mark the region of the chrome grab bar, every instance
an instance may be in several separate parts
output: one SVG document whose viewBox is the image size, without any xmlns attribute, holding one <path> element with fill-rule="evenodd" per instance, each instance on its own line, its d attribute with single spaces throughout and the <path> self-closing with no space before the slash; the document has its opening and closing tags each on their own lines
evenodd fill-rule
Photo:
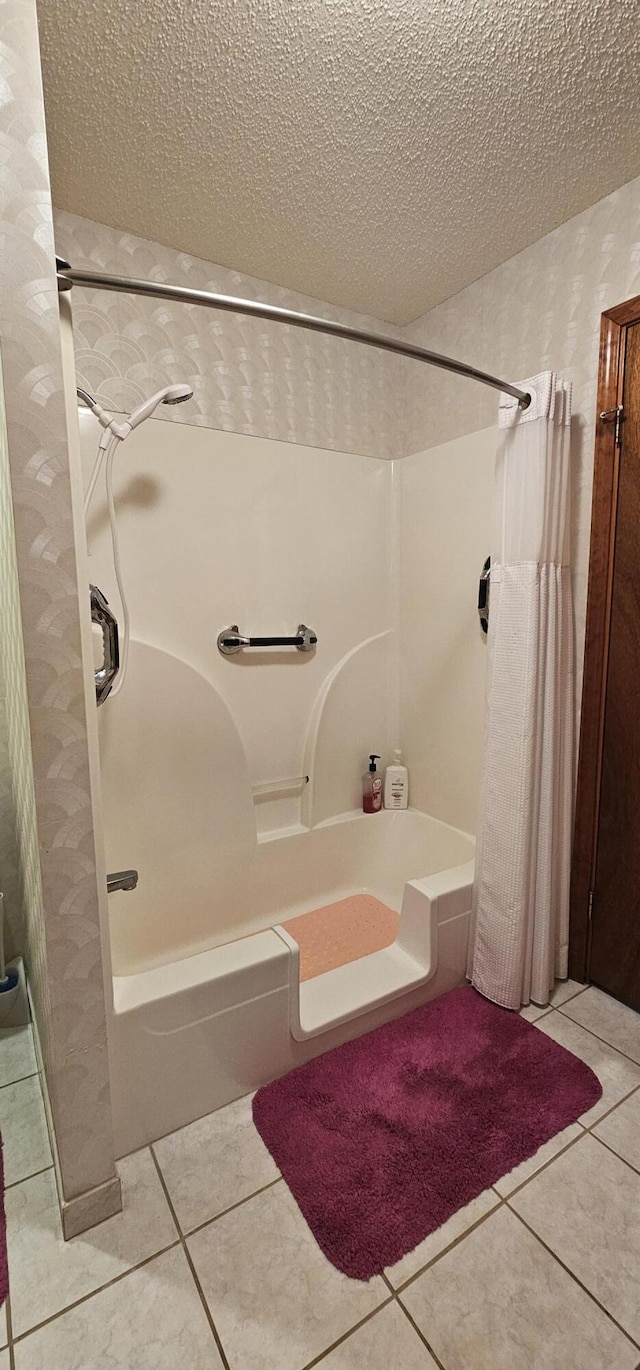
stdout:
<svg viewBox="0 0 640 1370">
<path fill-rule="evenodd" d="M 478 600 L 478 613 L 482 630 L 486 634 L 488 633 L 489 615 L 490 589 L 491 557 L 486 558 L 479 581 Z"/>
<path fill-rule="evenodd" d="M 103 664 L 94 673 L 97 707 L 105 702 L 110 693 L 119 671 L 120 662 L 119 655 L 119 637 L 117 620 L 109 606 L 107 599 L 97 586 L 90 584 L 91 610 L 91 622 L 101 626 L 103 646 Z"/>
<path fill-rule="evenodd" d="M 246 648 L 295 647 L 299 651 L 305 653 L 313 651 L 317 643 L 317 637 L 313 630 L 303 624 L 299 624 L 296 636 L 277 636 L 253 637 L 241 635 L 239 631 L 238 625 L 232 625 L 219 633 L 217 640 L 218 650 L 224 655 L 229 656 L 237 653 Z"/>
<path fill-rule="evenodd" d="M 137 870 L 130 869 L 123 871 L 107 874 L 107 892 L 111 893 L 119 890 L 128 891 L 135 889 L 138 883 L 138 874 Z"/>
</svg>

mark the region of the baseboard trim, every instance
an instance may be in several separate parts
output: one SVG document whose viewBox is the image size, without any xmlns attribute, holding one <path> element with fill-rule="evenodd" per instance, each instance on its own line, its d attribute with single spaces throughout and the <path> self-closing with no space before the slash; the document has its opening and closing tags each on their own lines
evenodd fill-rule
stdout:
<svg viewBox="0 0 640 1370">
<path fill-rule="evenodd" d="M 54 1170 L 64 1239 L 68 1240 L 122 1211 L 121 1179 L 115 1175 L 103 1183 L 68 1200 L 64 1200 L 56 1139 L 42 1050 L 33 1006 L 30 995 L 31 1020 L 38 1071 L 54 1164 Z"/>
<path fill-rule="evenodd" d="M 69 1240 L 113 1216 L 122 1210 L 122 1200 L 120 1177 L 116 1176 L 93 1189 L 85 1192 L 68 1201 L 63 1201 L 61 1205 L 61 1214 L 64 1239 Z"/>
</svg>

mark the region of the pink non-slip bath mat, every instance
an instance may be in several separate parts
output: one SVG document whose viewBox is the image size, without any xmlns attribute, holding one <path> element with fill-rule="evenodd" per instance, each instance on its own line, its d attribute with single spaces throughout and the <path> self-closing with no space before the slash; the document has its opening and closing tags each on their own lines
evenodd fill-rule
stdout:
<svg viewBox="0 0 640 1370">
<path fill-rule="evenodd" d="M 581 1061 L 519 1015 L 488 1002 L 470 986 L 455 990 L 395 1021 L 323 1055 L 259 1090 L 252 1103 L 255 1125 L 288 1184 L 322 1251 L 339 1270 L 354 1278 L 366 1281 L 394 1264 L 457 1211 L 579 1117 L 601 1097 L 601 1085 L 592 1071 Z"/>
<path fill-rule="evenodd" d="M 300 981 L 304 981 L 387 947 L 396 939 L 400 916 L 372 895 L 360 893 L 289 920 L 282 924 L 298 944 L 300 951 Z"/>
</svg>

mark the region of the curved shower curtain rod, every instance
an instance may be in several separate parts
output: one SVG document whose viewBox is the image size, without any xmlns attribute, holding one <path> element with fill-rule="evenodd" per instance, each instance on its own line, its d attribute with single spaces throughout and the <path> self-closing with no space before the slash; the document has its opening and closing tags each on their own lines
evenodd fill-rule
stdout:
<svg viewBox="0 0 640 1370">
<path fill-rule="evenodd" d="M 528 393 L 498 378 L 459 361 L 394 338 L 314 316 L 267 304 L 196 289 L 99 273 L 71 267 L 69 263 L 56 257 L 58 291 L 68 291 L 74 285 L 195 304 L 306 329 L 396 353 L 474 380 L 517 398 L 520 408 L 527 409 L 531 398 Z"/>
</svg>

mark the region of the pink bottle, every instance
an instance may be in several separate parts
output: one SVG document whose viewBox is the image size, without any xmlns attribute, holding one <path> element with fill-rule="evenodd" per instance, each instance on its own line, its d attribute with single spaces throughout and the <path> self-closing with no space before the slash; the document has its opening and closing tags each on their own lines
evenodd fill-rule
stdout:
<svg viewBox="0 0 640 1370">
<path fill-rule="evenodd" d="M 371 754 L 369 768 L 362 778 L 363 794 L 363 812 L 368 813 L 376 813 L 381 811 L 383 791 L 382 778 L 377 774 L 376 761 L 381 758 L 376 754 Z"/>
</svg>

